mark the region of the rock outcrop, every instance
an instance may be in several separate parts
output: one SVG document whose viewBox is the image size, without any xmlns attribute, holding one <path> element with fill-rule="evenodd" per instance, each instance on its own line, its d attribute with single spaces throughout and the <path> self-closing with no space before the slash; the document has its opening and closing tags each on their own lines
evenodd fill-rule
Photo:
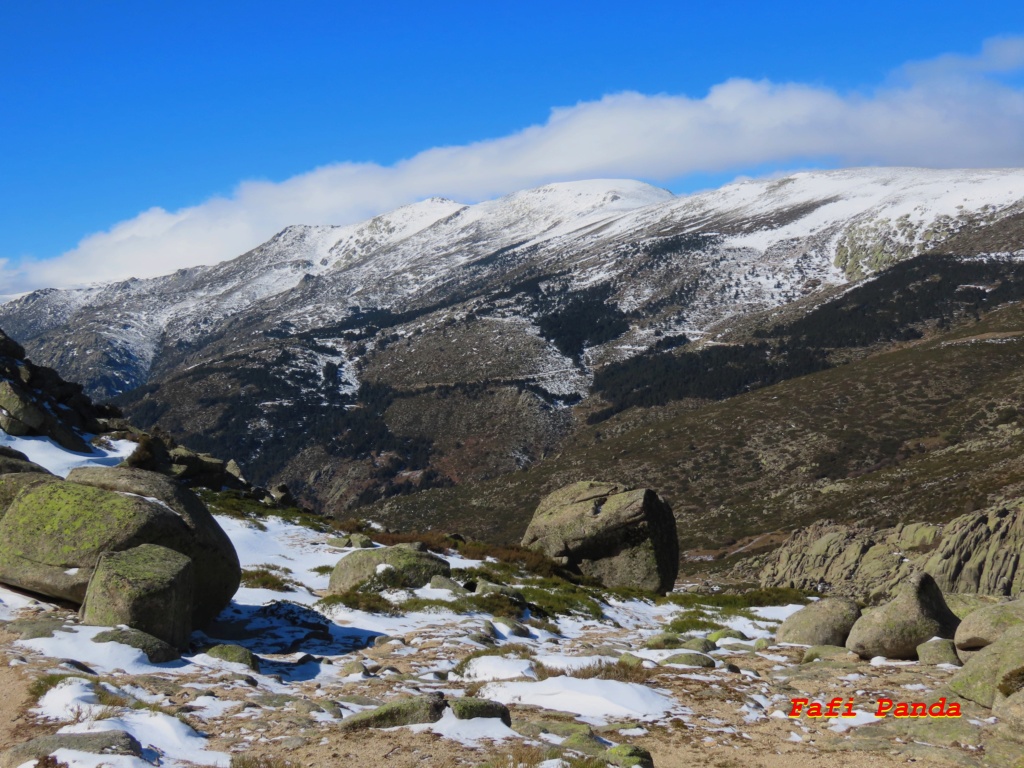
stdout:
<svg viewBox="0 0 1024 768">
<path fill-rule="evenodd" d="M 866 613 L 854 624 L 846 641 L 846 648 L 864 658 L 880 656 L 893 659 L 917 659 L 917 647 L 935 637 L 952 638 L 960 621 L 948 608 L 938 587 L 928 574 L 917 572 L 904 583 L 893 600 Z"/>
<path fill-rule="evenodd" d="M 960 516 L 943 526 L 919 523 L 878 530 L 823 521 L 795 531 L 780 548 L 746 567 L 759 572 L 761 585 L 766 587 L 785 586 L 822 591 L 876 603 L 892 597 L 900 583 L 914 570 L 922 570 L 932 576 L 943 592 L 1006 596 L 1016 596 L 1024 592 L 1024 500 Z"/>
<path fill-rule="evenodd" d="M 646 489 L 630 489 L 615 484 L 587 481 L 569 485 L 544 498 L 533 516 L 522 541 L 523 546 L 537 550 L 611 587 L 632 587 L 664 594 L 673 588 L 679 565 L 679 553 L 675 519 L 669 506 L 653 491 Z"/>
<path fill-rule="evenodd" d="M 81 433 L 102 431 L 102 419 L 120 416 L 120 412 L 111 407 L 94 405 L 84 393 L 81 385 L 65 381 L 52 369 L 38 366 L 25 359 L 25 350 L 0 330 L 0 429 L 13 436 L 45 436 L 68 450 L 86 453 L 90 450 Z"/>
</svg>

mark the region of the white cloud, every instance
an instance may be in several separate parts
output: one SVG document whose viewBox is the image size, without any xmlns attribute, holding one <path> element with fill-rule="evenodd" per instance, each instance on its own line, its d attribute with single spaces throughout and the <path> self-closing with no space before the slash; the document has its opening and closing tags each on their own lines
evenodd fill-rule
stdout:
<svg viewBox="0 0 1024 768">
<path fill-rule="evenodd" d="M 552 181 L 599 177 L 634 177 L 662 183 L 696 172 L 737 172 L 768 163 L 823 161 L 842 166 L 865 164 L 941 167 L 1003 167 L 1024 165 L 1024 91 L 999 79 L 1024 69 L 1024 37 L 987 40 L 978 56 L 949 55 L 904 66 L 874 91 L 846 94 L 816 85 L 735 79 L 716 85 L 702 98 L 624 93 L 553 110 L 547 122 L 503 137 L 461 146 L 432 148 L 391 166 L 342 163 L 321 167 L 279 183 L 249 181 L 241 183 L 230 198 L 215 198 L 197 206 L 170 212 L 156 207 L 83 239 L 76 248 L 56 258 L 27 263 L 14 270 L 0 260 L 0 285 L 10 291 L 169 273 L 178 268 L 228 259 L 256 246 L 290 223 L 350 223 L 434 194 L 471 202 Z"/>
</svg>

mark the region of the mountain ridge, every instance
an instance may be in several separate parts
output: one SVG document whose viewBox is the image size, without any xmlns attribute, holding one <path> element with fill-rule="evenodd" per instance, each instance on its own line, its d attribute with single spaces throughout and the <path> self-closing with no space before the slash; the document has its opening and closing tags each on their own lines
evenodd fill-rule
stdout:
<svg viewBox="0 0 1024 768">
<path fill-rule="evenodd" d="M 801 172 L 777 179 L 742 181 L 682 198 L 639 181 L 607 180 L 554 184 L 469 206 L 435 197 L 348 227 L 292 226 L 235 260 L 145 280 L 132 280 L 74 291 L 42 290 L 0 306 L 0 324 L 41 362 L 85 383 L 91 396 L 117 399 L 145 427 L 159 424 L 201 450 L 235 457 L 263 484 L 284 480 L 305 492 L 309 503 L 338 513 L 378 496 L 413 491 L 431 484 L 481 480 L 525 467 L 552 453 L 593 409 L 595 373 L 657 350 L 703 348 L 746 319 L 834 294 L 895 263 L 957 243 L 956 256 L 972 259 L 993 245 L 1019 250 L 1024 219 L 1024 170 L 937 171 L 912 168 Z"/>
</svg>

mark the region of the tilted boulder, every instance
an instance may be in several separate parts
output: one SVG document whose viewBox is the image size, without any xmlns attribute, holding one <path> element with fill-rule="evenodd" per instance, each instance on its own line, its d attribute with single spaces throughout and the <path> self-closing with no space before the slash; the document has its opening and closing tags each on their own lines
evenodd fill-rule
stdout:
<svg viewBox="0 0 1024 768">
<path fill-rule="evenodd" d="M 846 642 L 846 647 L 863 658 L 881 656 L 894 659 L 916 659 L 918 646 L 934 637 L 952 638 L 960 621 L 948 608 L 938 587 L 928 574 L 917 572 L 905 582 L 893 600 L 868 612 L 856 621 Z"/>
<path fill-rule="evenodd" d="M 852 628 L 861 615 L 859 607 L 851 600 L 839 598 L 828 598 L 809 604 L 784 620 L 777 631 L 776 636 L 777 642 L 798 644 L 812 646 L 826 645 L 839 646 L 844 645 Z"/>
<path fill-rule="evenodd" d="M 665 594 L 673 588 L 679 565 L 679 552 L 676 523 L 670 507 L 653 491 L 646 489 L 629 489 L 619 485 L 592 481 L 573 483 L 553 493 L 541 501 L 524 535 L 521 545 L 541 552 L 574 568 L 610 587 L 632 587 Z"/>
<path fill-rule="evenodd" d="M 82 610 L 84 624 L 107 626 L 124 625 L 148 634 L 180 649 L 187 648 L 192 630 L 193 601 L 195 586 L 193 563 L 190 558 L 166 547 L 150 544 L 144 544 L 125 551 L 104 553 L 90 580 Z"/>
<path fill-rule="evenodd" d="M 238 556 L 230 539 L 213 517 L 204 503 L 190 490 L 161 474 L 141 469 L 114 467 L 81 467 L 70 471 L 68 481 L 121 493 L 133 494 L 155 500 L 179 516 L 191 534 L 188 551 L 179 550 L 193 559 L 196 582 L 202 588 L 197 591 L 196 612 L 196 626 L 202 626 L 215 617 L 231 600 L 240 585 L 240 566 Z"/>
<path fill-rule="evenodd" d="M 974 653 L 995 642 L 1007 631 L 1015 626 L 1024 625 L 1024 599 L 992 605 L 971 612 L 958 626 L 954 639 L 958 655 L 965 661 Z"/>
<path fill-rule="evenodd" d="M 419 588 L 428 584 L 434 576 L 451 577 L 451 568 L 446 561 L 430 553 L 403 546 L 394 546 L 371 549 L 356 550 L 341 559 L 334 568 L 329 583 L 329 594 L 343 593 L 374 577 L 379 577 L 383 585 L 394 587 Z"/>
<path fill-rule="evenodd" d="M 117 492 L 89 485 L 55 479 L 28 485 L 18 492 L 0 521 L 0 582 L 81 604 L 94 569 L 104 553 L 130 549 L 143 544 L 158 544 L 192 558 L 198 584 L 193 607 L 193 626 L 202 627 L 226 606 L 240 582 L 240 570 L 234 548 L 204 506 L 194 496 L 194 505 L 161 484 L 167 478 L 142 472 L 149 484 L 132 484 L 133 492 Z M 141 472 L 137 470 L 100 470 L 115 473 Z"/>
</svg>

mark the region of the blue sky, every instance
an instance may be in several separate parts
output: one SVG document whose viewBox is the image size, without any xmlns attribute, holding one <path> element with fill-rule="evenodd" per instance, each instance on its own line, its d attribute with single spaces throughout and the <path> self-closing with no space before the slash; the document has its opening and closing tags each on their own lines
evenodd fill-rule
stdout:
<svg viewBox="0 0 1024 768">
<path fill-rule="evenodd" d="M 391 3 L 382 8 L 338 2 L 35 2 L 0 5 L 0 294 L 36 287 L 163 272 L 238 255 L 287 223 L 346 223 L 434 193 L 471 201 L 548 181 L 602 175 L 634 176 L 683 192 L 721 183 L 741 174 L 857 164 L 1024 165 L 1024 4 L 1008 2 L 715 3 Z M 902 125 L 893 136 L 873 136 L 870 114 L 879 108 Z M 788 136 L 807 131 L 803 141 L 771 138 L 779 113 Z M 737 133 L 729 148 L 713 143 L 723 124 Z M 652 121 L 669 128 L 627 146 Z M 430 154 L 438 146 L 456 149 L 451 155 Z M 575 150 L 593 138 L 591 155 Z"/>
</svg>

